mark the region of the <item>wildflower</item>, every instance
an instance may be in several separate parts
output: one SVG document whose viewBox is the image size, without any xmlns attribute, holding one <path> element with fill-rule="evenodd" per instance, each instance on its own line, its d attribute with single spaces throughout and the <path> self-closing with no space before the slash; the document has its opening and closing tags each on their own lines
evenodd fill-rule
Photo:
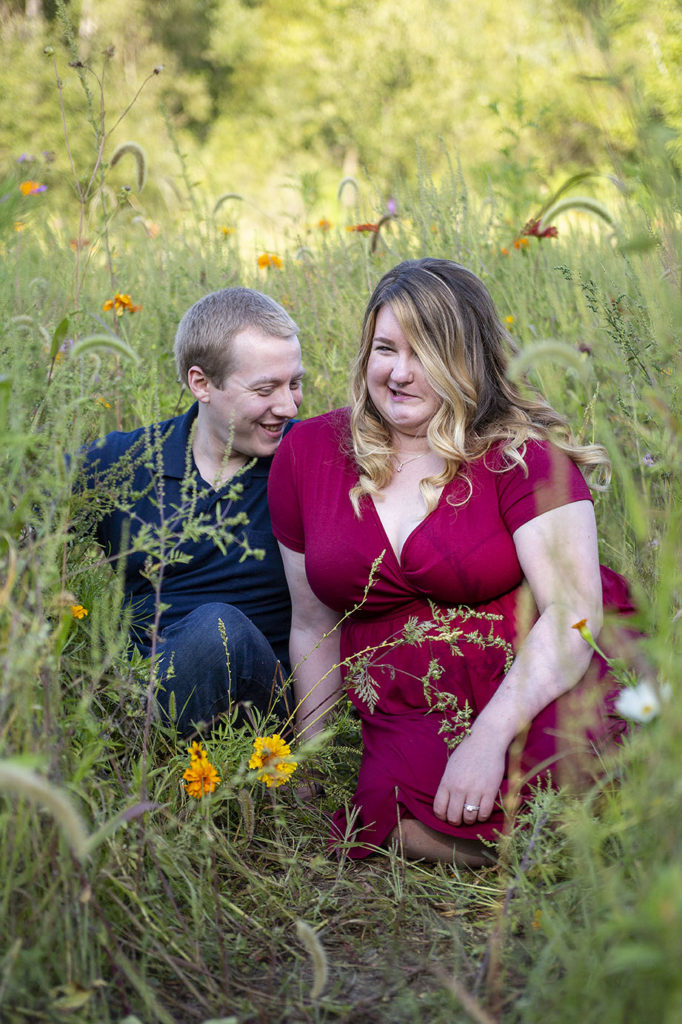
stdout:
<svg viewBox="0 0 682 1024">
<path fill-rule="evenodd" d="M 225 237 L 233 235 L 235 233 L 235 229 L 231 226 L 219 225 L 218 228 L 219 232 Z"/>
<path fill-rule="evenodd" d="M 15 222 L 14 223 L 13 227 L 16 232 L 20 232 L 24 230 L 26 226 L 22 221 L 19 220 Z"/>
<path fill-rule="evenodd" d="M 529 242 L 528 238 L 524 237 L 516 238 L 513 243 L 515 249 L 519 250 L 520 249 L 528 247 L 530 243 Z"/>
<path fill-rule="evenodd" d="M 32 180 L 27 180 L 19 183 L 19 188 L 24 196 L 39 194 L 47 190 L 47 186 L 41 184 Z"/>
<path fill-rule="evenodd" d="M 393 197 L 389 197 L 386 204 L 386 207 L 389 214 L 394 216 L 397 212 L 397 202 Z"/>
<path fill-rule="evenodd" d="M 507 256 L 509 256 L 509 251 L 506 247 L 502 247 L 500 251 L 502 255 Z"/>
<path fill-rule="evenodd" d="M 587 619 L 583 618 L 570 627 L 577 630 L 585 641 L 592 646 L 594 643 L 594 639 L 590 630 L 587 624 Z"/>
<path fill-rule="evenodd" d="M 331 229 L 333 225 L 327 218 L 323 217 L 317 223 L 318 228 L 323 231 L 327 231 Z"/>
<path fill-rule="evenodd" d="M 659 714 L 661 707 L 659 696 L 653 686 L 648 680 L 644 679 L 635 686 L 626 688 L 620 691 L 615 702 L 615 708 L 618 714 L 625 718 L 642 723 L 648 722 Z M 667 694 L 661 694 L 664 698 Z"/>
<path fill-rule="evenodd" d="M 266 268 L 273 267 L 280 268 L 283 266 L 283 262 L 280 257 L 275 254 L 263 253 L 257 258 L 257 264 L 259 268 Z"/>
<path fill-rule="evenodd" d="M 106 409 L 110 409 L 111 405 L 103 396 L 99 395 L 95 397 L 96 402 Z"/>
<path fill-rule="evenodd" d="M 651 466 L 655 465 L 655 460 L 651 453 L 647 452 L 642 459 L 642 463 L 646 466 Z"/>
<path fill-rule="evenodd" d="M 379 225 L 371 223 L 363 223 L 346 227 L 346 231 L 350 232 L 371 233 L 377 233 L 379 230 Z"/>
<path fill-rule="evenodd" d="M 510 327 L 514 324 L 514 316 L 512 315 L 508 315 L 505 319 L 505 323 Z"/>
<path fill-rule="evenodd" d="M 189 796 L 199 799 L 206 794 L 213 792 L 221 780 L 215 768 L 210 762 L 206 751 L 199 742 L 194 741 L 187 749 L 190 759 L 190 767 L 186 769 L 183 775 L 184 784 Z"/>
<path fill-rule="evenodd" d="M 522 234 L 540 238 L 558 237 L 558 229 L 554 226 L 549 226 L 545 229 L 541 231 L 540 226 L 542 222 L 541 219 L 528 221 L 523 229 Z"/>
<path fill-rule="evenodd" d="M 70 240 L 70 246 L 74 251 L 78 251 L 82 249 L 87 248 L 90 244 L 90 240 L 86 238 L 74 238 Z"/>
<path fill-rule="evenodd" d="M 258 780 L 264 782 L 267 787 L 279 786 L 287 782 L 290 776 L 297 769 L 297 763 L 290 758 L 290 746 L 277 733 L 270 737 L 257 737 L 254 741 L 254 752 L 249 761 L 249 768 L 259 770 Z"/>
<path fill-rule="evenodd" d="M 81 604 L 75 604 L 71 606 L 71 610 L 72 614 L 75 619 L 81 620 L 88 615 L 88 610 Z"/>
<path fill-rule="evenodd" d="M 133 304 L 130 295 L 116 292 L 115 298 L 106 300 L 103 306 L 103 311 L 115 310 L 117 316 L 122 316 L 125 311 L 133 313 L 142 309 L 142 306 Z"/>
<path fill-rule="evenodd" d="M 587 355 L 591 354 L 592 350 L 591 346 L 584 342 L 580 342 L 577 347 L 579 352 Z"/>
</svg>

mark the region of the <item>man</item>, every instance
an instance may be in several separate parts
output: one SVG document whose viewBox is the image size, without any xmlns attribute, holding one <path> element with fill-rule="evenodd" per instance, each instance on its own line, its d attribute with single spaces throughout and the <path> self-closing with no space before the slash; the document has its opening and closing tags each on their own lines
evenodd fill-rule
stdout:
<svg viewBox="0 0 682 1024">
<path fill-rule="evenodd" d="M 128 433 L 114 432 L 88 448 L 82 470 L 86 485 L 97 493 L 96 537 L 114 563 L 122 560 L 126 602 L 132 613 L 131 638 L 144 657 L 159 655 L 157 700 L 165 719 L 175 720 L 179 734 L 185 736 L 242 701 L 266 712 L 277 700 L 282 663 L 288 673 L 289 596 L 277 545 L 272 536 L 267 501 L 267 479 L 271 458 L 301 402 L 302 365 L 297 325 L 274 300 L 249 288 L 228 288 L 205 296 L 187 311 L 178 328 L 174 348 L 178 372 L 197 401 L 184 415 Z"/>
</svg>

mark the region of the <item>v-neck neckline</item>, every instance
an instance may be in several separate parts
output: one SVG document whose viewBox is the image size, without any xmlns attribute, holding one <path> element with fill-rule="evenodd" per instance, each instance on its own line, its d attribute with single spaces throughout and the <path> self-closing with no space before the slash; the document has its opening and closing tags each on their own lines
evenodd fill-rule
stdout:
<svg viewBox="0 0 682 1024">
<path fill-rule="evenodd" d="M 412 539 L 419 531 L 423 526 L 439 509 L 445 492 L 452 481 L 449 481 L 442 489 L 435 507 L 422 518 L 407 535 L 398 553 L 391 542 L 372 495 L 368 495 L 375 519 L 384 538 L 388 550 L 390 550 L 401 572 L 404 572 L 403 557 L 406 548 Z"/>
</svg>

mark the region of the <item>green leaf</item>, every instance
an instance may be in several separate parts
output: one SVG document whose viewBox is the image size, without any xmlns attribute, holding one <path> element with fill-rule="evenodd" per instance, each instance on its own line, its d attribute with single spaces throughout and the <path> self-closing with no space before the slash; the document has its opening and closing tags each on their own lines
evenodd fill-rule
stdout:
<svg viewBox="0 0 682 1024">
<path fill-rule="evenodd" d="M 50 359 L 54 360 L 67 334 L 69 326 L 69 320 L 68 316 L 63 318 L 56 328 L 53 335 L 50 350 Z"/>
</svg>

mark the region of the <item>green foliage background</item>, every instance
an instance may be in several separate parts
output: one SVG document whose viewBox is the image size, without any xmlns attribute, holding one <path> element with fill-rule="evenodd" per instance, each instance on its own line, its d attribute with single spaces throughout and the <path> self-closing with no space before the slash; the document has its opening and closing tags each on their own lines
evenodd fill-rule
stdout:
<svg viewBox="0 0 682 1024">
<path fill-rule="evenodd" d="M 682 1013 L 682 785 L 680 771 L 682 624 L 680 333 L 682 314 L 678 3 L 583 2 L 496 4 L 327 2 L 77 3 L 0 3 L 3 36 L 0 213 L 0 429 L 3 482 L 0 501 L 0 1019 L 98 1024 L 417 1022 L 676 1024 Z M 356 723 L 345 713 L 325 750 L 295 750 L 304 773 L 310 763 L 323 773 L 327 794 L 320 805 L 301 805 L 288 787 L 271 796 L 246 769 L 252 736 L 228 722 L 210 738 L 209 753 L 223 781 L 210 799 L 190 802 L 180 783 L 187 761 L 171 730 L 152 727 L 139 698 L 150 667 L 127 661 L 120 581 L 88 541 L 89 502 L 74 494 L 63 454 L 114 428 L 133 428 L 186 407 L 169 349 L 184 309 L 206 292 L 234 282 L 259 287 L 287 306 L 300 324 L 307 374 L 304 412 L 308 416 L 342 403 L 366 297 L 383 272 L 401 259 L 428 254 L 457 258 L 482 276 L 519 343 L 523 367 L 584 439 L 605 442 L 615 465 L 611 490 L 596 499 L 602 559 L 631 579 L 651 674 L 671 686 L 660 715 L 604 763 L 604 777 L 579 799 L 544 792 L 501 845 L 499 867 L 472 874 L 404 861 L 388 851 L 356 866 L 324 856 L 329 812 L 353 792 L 360 743 Z M 570 181 L 556 239 L 520 235 L 573 170 L 593 173 Z M 344 230 L 385 213 L 391 196 L 399 214 L 371 233 Z M 143 308 L 119 317 L 102 307 L 118 290 Z M 47 184 L 47 192 L 23 196 L 18 185 L 28 179 Z M 279 253 L 283 266 L 257 267 L 262 249 Z M 132 138 L 146 153 L 130 146 L 112 167 L 117 146 Z M 74 619 L 71 604 L 84 604 L 88 617 Z"/>
<path fill-rule="evenodd" d="M 682 122 L 682 101 L 678 87 L 682 60 L 682 15 L 678 0 L 521 0 L 513 5 L 493 0 L 468 5 L 460 0 L 407 0 L 399 5 L 383 0 L 165 0 L 152 4 L 131 0 L 73 0 L 69 3 L 1 0 L 2 37 L 0 154 L 8 161 L 22 153 L 56 152 L 51 184 L 68 190 L 68 174 L 57 107 L 54 70 L 42 50 L 48 44 L 64 55 L 64 29 L 60 7 L 69 13 L 80 58 L 95 69 L 106 47 L 117 50 L 106 68 L 105 96 L 110 110 L 121 107 L 156 66 L 165 69 L 143 93 L 111 147 L 131 137 L 146 146 L 150 175 L 145 204 L 160 217 L 177 207 L 179 164 L 158 110 L 161 106 L 208 202 L 229 191 L 241 194 L 258 226 L 282 228 L 302 210 L 327 210 L 344 173 L 369 177 L 379 197 L 394 194 L 406 180 L 415 183 L 417 154 L 437 180 L 447 168 L 447 153 L 454 154 L 476 186 L 507 177 L 509 200 L 523 217 L 530 195 L 576 169 L 612 170 L 614 162 L 631 161 L 638 142 L 631 115 L 635 104 L 659 130 L 676 136 Z M 87 116 L 75 71 L 60 65 L 66 111 L 76 125 Z M 76 132 L 71 140 L 77 165 L 86 153 L 87 135 Z M 112 183 L 130 183 L 129 168 L 122 164 Z"/>
</svg>

